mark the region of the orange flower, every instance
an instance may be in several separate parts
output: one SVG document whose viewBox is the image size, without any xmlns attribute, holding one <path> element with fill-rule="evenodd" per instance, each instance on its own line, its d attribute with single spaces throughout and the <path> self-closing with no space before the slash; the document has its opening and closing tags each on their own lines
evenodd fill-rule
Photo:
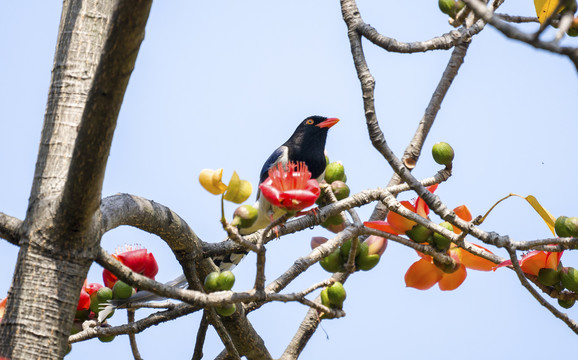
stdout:
<svg viewBox="0 0 578 360">
<path fill-rule="evenodd" d="M 521 268 L 523 272 L 531 275 L 538 276 L 540 269 L 544 268 L 557 269 L 563 252 L 532 251 L 522 256 L 522 258 L 519 262 Z M 512 265 L 511 260 L 507 260 L 494 267 L 494 270 L 501 267 Z"/>
<path fill-rule="evenodd" d="M 364 225 L 368 227 L 390 233 L 395 235 L 404 234 L 415 226 L 416 222 L 408 219 L 392 211 L 390 211 L 387 216 L 387 221 L 380 221 L 364 222 Z M 428 218 L 429 208 L 422 198 L 419 196 L 413 205 L 410 201 L 400 201 L 401 205 L 424 218 Z M 428 191 L 433 192 L 437 189 L 438 185 L 436 184 L 427 188 Z"/>
<path fill-rule="evenodd" d="M 415 288 L 421 290 L 427 290 L 437 283 L 440 289 L 444 291 L 456 290 L 465 280 L 467 276 L 466 268 L 483 271 L 488 271 L 492 270 L 495 264 L 490 261 L 475 255 L 461 248 L 453 247 L 447 252 L 458 264 L 457 270 L 451 273 L 446 273 L 433 263 L 433 257 L 417 252 L 421 259 L 411 265 L 405 275 L 406 286 Z M 478 245 L 472 244 L 476 247 L 481 248 L 491 253 L 490 251 Z"/>
</svg>

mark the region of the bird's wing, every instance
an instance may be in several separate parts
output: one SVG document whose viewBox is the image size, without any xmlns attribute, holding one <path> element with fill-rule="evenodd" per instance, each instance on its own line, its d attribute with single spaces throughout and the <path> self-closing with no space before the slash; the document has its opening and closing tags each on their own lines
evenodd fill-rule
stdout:
<svg viewBox="0 0 578 360">
<path fill-rule="evenodd" d="M 266 180 L 268 176 L 268 172 L 271 167 L 275 166 L 278 162 L 287 163 L 288 161 L 288 147 L 284 145 L 276 149 L 269 157 L 265 162 L 261 170 L 259 184 L 260 184 Z"/>
</svg>

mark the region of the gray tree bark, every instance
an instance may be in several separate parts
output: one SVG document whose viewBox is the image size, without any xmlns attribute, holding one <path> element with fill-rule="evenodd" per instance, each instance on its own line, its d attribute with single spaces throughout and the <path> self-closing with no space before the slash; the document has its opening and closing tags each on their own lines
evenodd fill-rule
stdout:
<svg viewBox="0 0 578 360">
<path fill-rule="evenodd" d="M 20 250 L 4 318 L 0 326 L 0 355 L 13 359 L 48 359 L 62 357 L 67 349 L 67 340 L 75 313 L 81 287 L 99 248 L 99 208 L 103 178 L 117 117 L 140 44 L 144 37 L 144 30 L 152 1 L 89 1 L 73 0 L 64 2 L 51 82 L 35 173 L 26 217 L 19 229 L 17 238 Z"/>
</svg>

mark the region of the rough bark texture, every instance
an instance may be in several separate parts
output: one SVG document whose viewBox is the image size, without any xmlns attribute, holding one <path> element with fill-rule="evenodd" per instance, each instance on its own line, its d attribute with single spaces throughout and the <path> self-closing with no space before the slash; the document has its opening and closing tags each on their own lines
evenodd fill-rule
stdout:
<svg viewBox="0 0 578 360">
<path fill-rule="evenodd" d="M 62 357 L 67 347 L 67 340 L 76 308 L 81 287 L 98 248 L 100 216 L 99 205 L 105 167 L 120 106 L 144 33 L 144 29 L 150 8 L 150 1 L 75 1 L 64 1 L 52 77 L 36 167 L 27 215 L 19 231 L 18 241 L 21 246 L 12 286 L 9 292 L 6 313 L 0 327 L 0 355 L 15 359 L 46 359 Z"/>
</svg>

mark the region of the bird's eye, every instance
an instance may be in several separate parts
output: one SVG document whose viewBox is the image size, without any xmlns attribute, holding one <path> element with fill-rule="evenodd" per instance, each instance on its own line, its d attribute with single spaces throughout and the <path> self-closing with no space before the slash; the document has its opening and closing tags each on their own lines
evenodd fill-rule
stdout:
<svg viewBox="0 0 578 360">
<path fill-rule="evenodd" d="M 308 125 L 312 125 L 314 122 L 314 120 L 312 119 L 308 119 L 304 122 Z"/>
</svg>

